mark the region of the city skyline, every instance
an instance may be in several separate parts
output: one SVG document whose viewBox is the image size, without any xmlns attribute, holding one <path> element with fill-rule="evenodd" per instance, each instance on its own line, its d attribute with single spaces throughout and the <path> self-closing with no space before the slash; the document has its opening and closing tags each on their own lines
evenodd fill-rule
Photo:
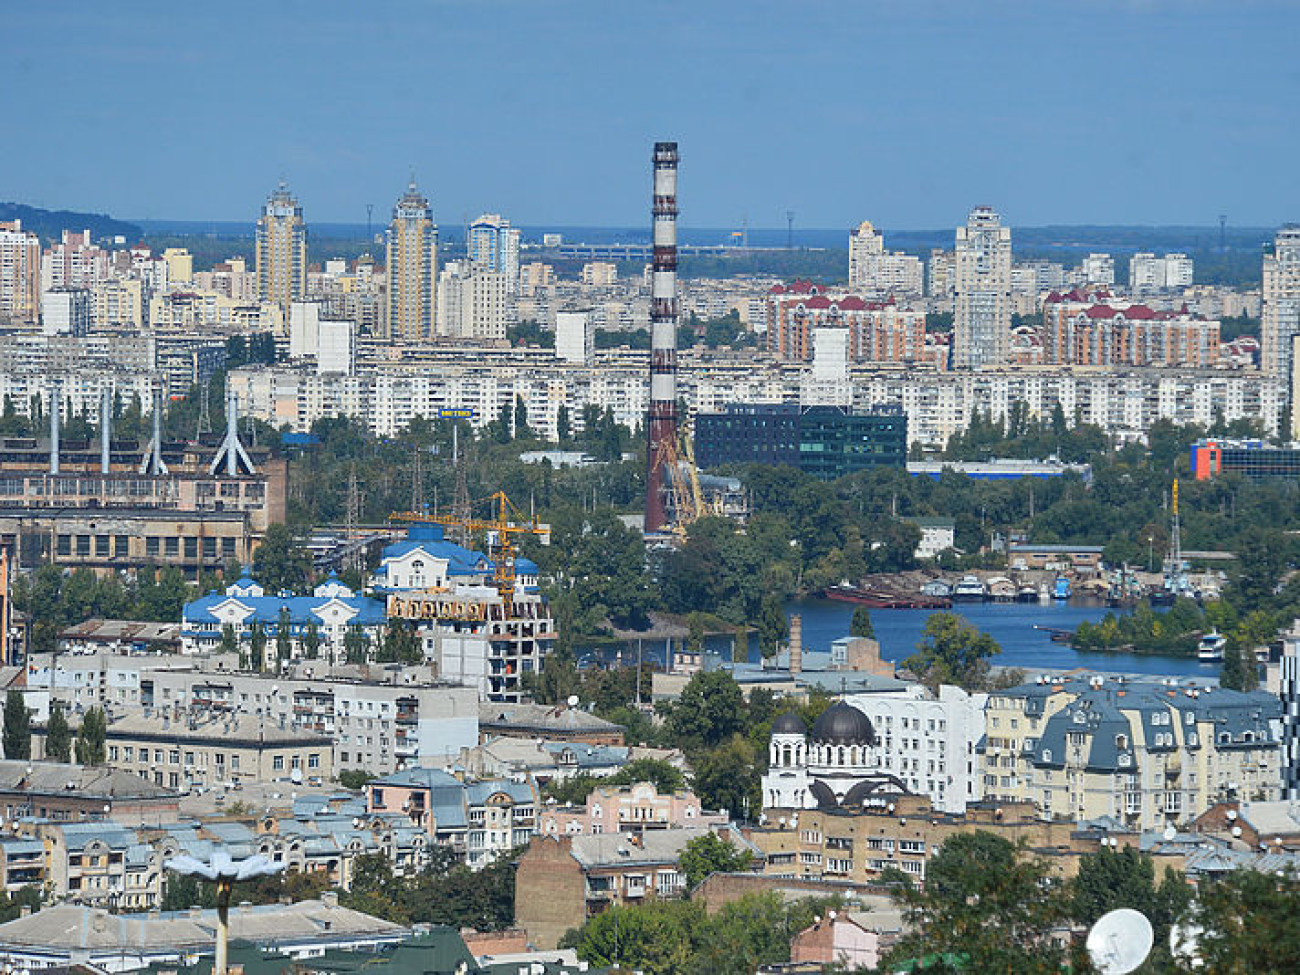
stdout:
<svg viewBox="0 0 1300 975">
<path fill-rule="evenodd" d="M 362 223 L 367 202 L 381 209 L 411 165 L 433 201 L 434 219 L 449 226 L 483 211 L 505 213 L 518 225 L 643 225 L 645 142 L 670 137 L 682 145 L 682 218 L 689 227 L 780 227 L 793 209 L 797 228 L 847 226 L 867 217 L 883 228 L 955 226 L 973 204 L 992 204 L 1012 227 L 1057 224 L 1213 224 L 1221 212 L 1236 226 L 1277 226 L 1300 214 L 1300 193 L 1286 172 L 1299 138 L 1285 120 L 1300 86 L 1285 40 L 1300 26 L 1300 12 L 1281 4 L 1114 2 L 1084 8 L 1001 4 L 975 11 L 947 2 L 916 10 L 835 3 L 814 8 L 718 3 L 625 8 L 593 20 L 582 2 L 545 9 L 519 3 L 406 5 L 369 19 L 342 6 L 168 10 L 167 16 L 93 8 L 12 11 L 15 83 L 36 93 L 11 107 L 11 126 L 31 148 L 7 160 L 6 197 L 49 208 L 103 210 L 125 219 L 241 220 L 282 176 L 317 222 Z M 122 98 L 86 99 L 86 85 L 144 77 Z M 475 70 L 486 39 L 493 41 L 492 72 Z M 160 120 L 184 135 L 155 146 Z"/>
</svg>

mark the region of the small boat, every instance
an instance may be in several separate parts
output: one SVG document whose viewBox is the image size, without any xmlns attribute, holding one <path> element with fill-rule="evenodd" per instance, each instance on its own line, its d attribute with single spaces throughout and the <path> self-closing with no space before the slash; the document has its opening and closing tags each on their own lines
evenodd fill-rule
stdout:
<svg viewBox="0 0 1300 975">
<path fill-rule="evenodd" d="M 1040 585 L 1038 591 L 1038 602 L 1041 604 L 1048 604 L 1051 600 L 1051 592 L 1047 584 L 1045 582 Z"/>
<path fill-rule="evenodd" d="M 984 584 L 975 575 L 964 575 L 954 588 L 951 597 L 954 602 L 982 602 L 988 597 Z"/>
<path fill-rule="evenodd" d="M 1224 655 L 1227 639 L 1213 630 L 1203 635 L 1198 645 L 1197 654 L 1198 660 L 1202 662 L 1220 662 L 1224 660 Z"/>
<path fill-rule="evenodd" d="M 1029 584 L 1024 584 L 1018 587 L 1016 595 L 1016 603 L 1034 603 L 1038 601 L 1038 590 L 1033 586 Z"/>
<path fill-rule="evenodd" d="M 986 586 L 988 599 L 995 602 L 1004 603 L 1009 603 L 1015 600 L 1017 593 L 1016 585 L 1011 579 L 1004 576 L 996 576 L 989 579 Z"/>
<path fill-rule="evenodd" d="M 1148 601 L 1151 606 L 1156 607 L 1173 606 L 1176 600 L 1176 595 L 1173 591 L 1166 588 L 1160 588 L 1151 590 L 1148 596 Z"/>
<path fill-rule="evenodd" d="M 928 581 L 921 586 L 920 591 L 922 595 L 935 598 L 948 599 L 952 597 L 953 585 L 942 579 L 934 579 Z"/>
<path fill-rule="evenodd" d="M 1072 592 L 1071 584 L 1069 578 L 1064 576 L 1057 576 L 1055 580 L 1053 591 L 1053 598 L 1057 600 L 1067 600 L 1071 598 Z"/>
</svg>

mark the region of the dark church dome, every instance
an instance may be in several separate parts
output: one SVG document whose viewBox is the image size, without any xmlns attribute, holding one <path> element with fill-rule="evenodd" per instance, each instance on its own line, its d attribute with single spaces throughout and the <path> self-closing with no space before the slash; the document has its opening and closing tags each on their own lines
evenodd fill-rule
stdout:
<svg viewBox="0 0 1300 975">
<path fill-rule="evenodd" d="M 801 717 L 795 712 L 786 712 L 775 719 L 772 726 L 772 734 L 782 734 L 803 735 L 807 734 L 807 728 Z"/>
<path fill-rule="evenodd" d="M 853 744 L 875 746 L 876 738 L 873 726 L 865 714 L 856 708 L 843 702 L 838 702 L 825 711 L 815 723 L 810 738 L 816 742 L 835 744 Z"/>
</svg>

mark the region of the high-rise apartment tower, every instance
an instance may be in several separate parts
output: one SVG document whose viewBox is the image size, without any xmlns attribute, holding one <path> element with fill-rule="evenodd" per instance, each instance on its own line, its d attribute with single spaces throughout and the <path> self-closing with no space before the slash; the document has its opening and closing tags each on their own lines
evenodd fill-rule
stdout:
<svg viewBox="0 0 1300 975">
<path fill-rule="evenodd" d="M 412 179 L 405 194 L 396 202 L 387 234 L 387 267 L 388 297 L 385 333 L 390 338 L 412 341 L 428 338 L 434 333 L 436 300 L 438 228 L 434 221 L 428 199 L 420 193 Z"/>
<path fill-rule="evenodd" d="M 306 287 L 307 257 L 307 235 L 301 207 L 282 180 L 278 187 L 267 200 L 257 223 L 256 242 L 256 269 L 259 299 L 280 306 L 286 328 L 292 302 L 303 298 Z"/>
<path fill-rule="evenodd" d="M 518 289 L 521 231 L 511 226 L 509 220 L 498 214 L 483 214 L 469 226 L 467 242 L 467 255 L 473 266 L 504 274 L 508 291 L 513 293 Z"/>
<path fill-rule="evenodd" d="M 971 211 L 966 226 L 957 228 L 955 243 L 954 365 L 959 368 L 977 369 L 1005 364 L 1009 358 L 1012 308 L 1012 257 L 1010 228 L 1002 226 L 999 215 L 990 207 L 980 206 Z"/>
</svg>

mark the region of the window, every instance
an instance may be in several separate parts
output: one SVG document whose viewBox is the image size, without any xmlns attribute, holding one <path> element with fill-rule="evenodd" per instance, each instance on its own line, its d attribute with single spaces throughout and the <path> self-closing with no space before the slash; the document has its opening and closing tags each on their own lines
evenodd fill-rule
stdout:
<svg viewBox="0 0 1300 975">
<path fill-rule="evenodd" d="M 318 769 L 320 766 L 320 757 L 318 753 L 311 753 L 308 757 L 308 769 Z"/>
<path fill-rule="evenodd" d="M 282 771 L 284 768 L 284 757 L 281 755 L 275 755 L 272 760 L 272 767 L 274 771 Z"/>
<path fill-rule="evenodd" d="M 160 539 L 155 536 L 150 536 L 145 538 L 145 553 L 146 557 L 158 557 L 160 553 Z"/>
</svg>

